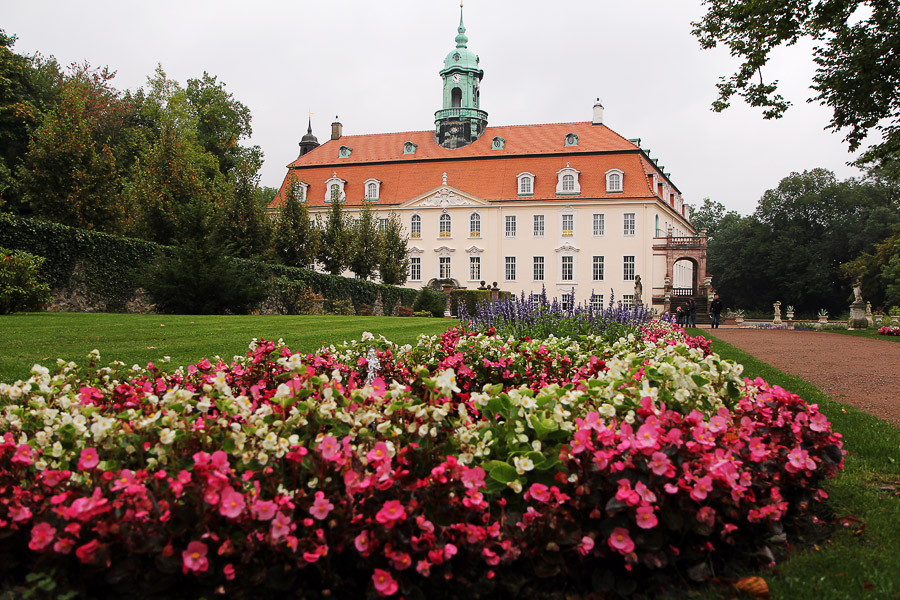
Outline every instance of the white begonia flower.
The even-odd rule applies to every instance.
[[[603,416],[609,418],[613,418],[616,414],[616,409],[614,405],[608,403],[604,403],[598,408],[598,412]]]
[[[526,472],[530,471],[534,469],[534,464],[532,460],[526,456],[518,456],[514,458],[514,466],[518,474],[522,475]]]
[[[280,401],[289,398],[291,395],[291,387],[283,383],[279,384],[273,397],[275,399]],[[246,410],[249,410],[251,407],[248,400]]]
[[[536,399],[530,396],[524,396],[521,402],[521,406],[525,409],[532,409],[537,406]]]
[[[163,428],[160,433],[160,442],[165,445],[171,445],[175,440],[176,432],[168,428]]]
[[[39,377],[45,377],[49,376],[49,369],[38,364],[34,364],[31,369],[31,373]]]
[[[364,342],[371,341],[375,339],[374,335],[368,331],[364,331],[361,336],[361,341]]]
[[[455,372],[451,367],[438,374],[435,382],[441,394],[447,396],[454,392],[458,393],[462,390],[456,386]]]
[[[522,492],[523,487],[520,481],[519,480],[515,480],[511,482],[506,485],[510,488],[514,491],[514,492],[518,494]]]

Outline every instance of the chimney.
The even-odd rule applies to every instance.
[[[339,140],[342,135],[342,124],[338,121],[338,117],[336,115],[335,120],[332,124],[331,140]]]
[[[603,106],[598,97],[593,107],[593,118],[592,125],[603,125]]]

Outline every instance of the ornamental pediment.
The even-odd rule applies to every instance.
[[[450,186],[445,185],[429,191],[416,197],[401,205],[402,207],[429,208],[445,209],[452,207],[463,207],[488,206],[489,203],[477,197]]]

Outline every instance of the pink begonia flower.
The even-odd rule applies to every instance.
[[[96,555],[101,546],[98,540],[94,539],[78,548],[76,551],[76,555],[84,564],[93,564],[97,558]]]
[[[788,453],[788,462],[785,466],[786,470],[793,473],[802,470],[812,470],[816,469],[816,464],[809,456],[808,452],[797,446]]]
[[[671,462],[665,453],[657,451],[653,453],[649,462],[648,465],[653,473],[658,476],[663,476],[668,472]]]
[[[584,556],[591,552],[595,544],[593,538],[588,536],[584,536],[581,542],[577,548],[578,553]]]
[[[709,493],[712,489],[712,478],[708,475],[698,480],[697,480],[691,491],[690,495],[694,500],[699,502],[706,499]]]
[[[371,539],[368,531],[363,531],[357,535],[354,540],[354,544],[357,550],[362,554],[367,553],[370,547]]]
[[[547,503],[550,499],[549,489],[546,485],[538,483],[533,483],[526,494],[526,500],[528,496],[540,502]]]
[[[210,462],[212,467],[219,471],[224,472],[228,472],[230,469],[230,465],[228,456],[225,452],[220,450],[213,453]]]
[[[47,523],[43,522],[36,525],[32,528],[31,535],[31,539],[28,545],[31,550],[36,551],[43,551],[53,540],[57,530]]]
[[[639,427],[633,445],[638,448],[652,448],[657,446],[659,434],[656,426],[648,423],[645,423]]]
[[[451,543],[449,543],[444,546],[444,558],[449,559],[453,556],[457,554],[458,550],[456,546]]]
[[[242,514],[246,506],[245,501],[242,495],[230,486],[221,491],[219,510],[220,514],[228,518],[237,518]]]
[[[32,514],[31,510],[27,507],[15,505],[8,508],[8,512],[13,522],[21,522],[26,521],[31,518]]]
[[[233,564],[229,563],[223,568],[223,572],[225,576],[226,580],[230,581],[235,579],[235,570]]]
[[[710,419],[708,427],[712,433],[719,433],[726,430],[728,425],[728,420],[721,416],[715,416]]]
[[[461,481],[466,488],[478,490],[484,486],[485,474],[485,470],[481,467],[475,467],[473,468],[466,468],[461,477]]]
[[[79,470],[90,470],[95,468],[99,462],[99,455],[96,449],[92,448],[86,448],[81,451],[78,466]]]
[[[430,577],[430,569],[432,565],[428,560],[422,559],[417,562],[416,566],[416,570],[421,576],[426,577]]]
[[[576,432],[570,444],[570,454],[578,454],[587,449],[591,438],[591,428],[584,428],[586,429],[581,429]]]
[[[341,447],[337,439],[333,435],[324,436],[317,449],[324,460],[332,460],[339,456],[340,454]]]
[[[382,441],[378,441],[375,445],[366,455],[367,461],[377,463],[386,460],[390,460],[390,457],[387,445]]]
[[[640,497],[643,502],[650,504],[655,503],[657,499],[655,493],[650,490],[642,481],[638,481],[635,486],[635,491]]]
[[[381,569],[375,569],[372,578],[375,588],[379,595],[384,597],[394,595],[398,590],[398,585],[389,572]]]
[[[279,511],[276,515],[272,523],[271,530],[272,538],[276,540],[290,533],[292,523],[289,517],[288,517]]]
[[[393,566],[395,570],[401,571],[406,569],[413,565],[410,557],[408,553],[402,552],[393,552],[390,556],[391,561]]]
[[[54,543],[53,548],[54,552],[65,555],[70,553],[74,547],[74,541],[70,539],[66,538],[60,538]]]
[[[650,529],[656,526],[658,523],[653,507],[649,506],[642,506],[637,509],[637,525],[643,529]]]
[[[829,425],[827,417],[821,412],[817,412],[810,420],[809,427],[812,431],[817,432],[822,432],[827,430]],[[811,410],[815,405],[814,405],[810,406]]]
[[[715,511],[712,507],[704,506],[698,512],[696,516],[696,520],[710,527],[714,526],[715,522]]]
[[[192,456],[195,467],[204,467],[209,465],[211,458],[209,454],[203,451],[201,451],[196,453]]]
[[[10,462],[28,465],[33,464],[33,457],[32,459],[33,449],[27,444],[20,444],[17,448]]]
[[[315,499],[313,504],[309,511],[310,514],[315,518],[319,520],[323,520],[326,518],[330,511],[334,509],[334,505],[329,500],[325,498],[325,494],[321,491],[317,491],[315,495]]]
[[[376,515],[376,520],[383,525],[385,525],[388,529],[392,528],[395,523],[406,518],[406,514],[404,506],[398,500],[391,500],[386,502]]]
[[[114,481],[111,491],[117,491],[129,487],[135,483],[134,473],[128,469],[124,469],[119,474]]]
[[[751,460],[758,462],[765,458],[767,450],[760,437],[753,437],[748,442],[748,447],[751,453]]]
[[[208,569],[209,563],[207,557],[208,549],[205,543],[194,541],[189,543],[187,549],[182,553],[183,561],[183,572],[186,573],[189,571],[202,573]]]
[[[608,544],[610,548],[624,555],[631,553],[634,549],[635,545],[627,529],[619,527],[613,530],[608,539]]]
[[[256,500],[252,506],[252,511],[256,519],[262,521],[268,521],[274,518],[277,510],[277,505],[271,501]]]

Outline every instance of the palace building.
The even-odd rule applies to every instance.
[[[593,105],[590,122],[488,127],[488,114],[480,108],[482,70],[479,57],[470,50],[461,14],[455,48],[447,54],[441,74],[444,105],[436,111],[433,130],[344,136],[341,123],[334,121],[329,141],[319,144],[310,127],[300,143],[300,156],[288,166],[289,172],[269,210],[276,211],[288,192],[307,204],[311,214],[324,217],[333,198],[340,198],[350,215],[368,201],[381,218],[396,213],[408,232],[410,271],[406,286],[415,288],[449,281],[457,287],[475,289],[484,281],[514,293],[540,293],[544,287],[550,297],[574,292],[576,302],[608,303],[611,295],[625,303],[642,302],[665,311],[678,296],[705,296],[711,283],[705,272],[706,240],[691,227],[690,211],[669,174],[640,145],[640,139],[626,139],[607,126],[599,99]],[[634,286],[638,275],[643,286]],[[642,298],[633,297],[642,288]]]

